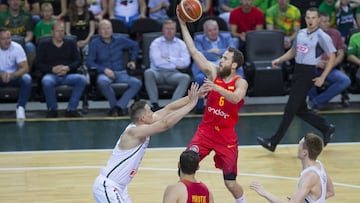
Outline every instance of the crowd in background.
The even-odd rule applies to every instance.
[[[16,0],[0,0],[0,37],[1,43],[0,60],[0,86],[15,85],[22,87],[20,93],[16,111],[18,119],[24,119],[27,100],[31,97],[31,83],[40,84],[47,104],[48,117],[57,117],[56,85],[69,85],[74,87],[65,116],[74,117],[82,116],[76,110],[82,95],[90,81],[79,72],[79,67],[95,68],[96,76],[95,85],[109,103],[109,116],[119,116],[126,115],[130,100],[138,98],[139,91],[145,91],[149,97],[154,111],[162,108],[158,105],[159,94],[157,90],[159,84],[174,86],[171,99],[175,100],[184,95],[191,81],[194,80],[201,84],[205,75],[193,64],[181,37],[176,34],[180,31],[176,25],[176,11],[177,0]],[[334,44],[337,50],[337,59],[332,76],[327,82],[327,86],[321,90],[314,88],[309,94],[309,108],[320,109],[336,95],[341,94],[344,106],[348,105],[348,90],[355,92],[358,85],[356,76],[360,62],[360,33],[353,32],[360,26],[360,0],[319,0],[315,1],[291,0],[201,0],[203,15],[200,20],[190,25],[196,46],[210,61],[217,63],[219,58],[228,46],[235,46],[243,51],[246,44],[246,32],[254,30],[279,30],[284,32],[284,49],[290,49],[298,31],[305,26],[304,17],[306,9],[317,6],[322,15],[326,17],[323,23],[328,34],[333,33],[338,37]],[[150,66],[140,71],[134,71],[141,68],[142,58],[141,33],[130,32],[136,19],[152,19],[158,22],[160,35],[149,47]],[[128,87],[123,96],[117,97],[112,87],[112,83],[128,83]],[[115,21],[123,22],[128,31],[125,36],[113,36],[118,27]],[[195,113],[202,113],[205,105],[201,99],[196,107]],[[130,49],[129,61],[123,61],[123,48]],[[14,41],[19,36],[21,47],[9,42],[9,37]],[[208,16],[217,16],[217,20],[213,19],[201,24]],[[246,72],[241,68],[237,73],[246,79]],[[342,81],[341,89],[330,88],[339,86]],[[225,27],[220,23],[219,19],[226,23]],[[319,73],[323,65],[319,64]],[[72,40],[69,36],[76,36]],[[14,54],[7,58],[7,54]],[[328,59],[324,58],[323,63]]]

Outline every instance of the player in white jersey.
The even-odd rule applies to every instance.
[[[148,104],[144,101],[135,102],[130,108],[130,118],[132,123],[128,125],[120,137],[105,167],[101,169],[100,174],[96,179],[93,186],[93,194],[97,203],[111,203],[115,202],[120,203],[130,203],[131,201],[127,190],[127,186],[132,180],[138,169],[147,147],[150,139],[150,136],[155,135],[170,128],[183,118],[187,113],[191,111],[196,104],[200,93],[198,84],[194,83],[193,82],[187,96],[177,100],[169,104],[159,111],[153,112]]]
[[[302,166],[302,170],[300,178],[299,178],[296,192],[287,200],[282,199],[276,196],[264,188],[261,183],[257,182],[251,183],[250,188],[254,190],[261,196],[268,200],[269,202],[276,203],[290,202],[299,203],[324,203],[327,198],[334,196],[334,187],[332,181],[329,176],[327,176],[325,169],[320,161],[317,160],[317,158],[321,152],[323,148],[323,144],[322,139],[318,136],[312,133],[308,133],[300,140],[299,144],[298,153],[297,157],[301,160]]]

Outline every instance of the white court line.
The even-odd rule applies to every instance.
[[[58,166],[54,167],[22,167],[4,168],[0,168],[0,172],[3,171],[22,171],[45,170],[72,170],[95,169],[99,169],[104,166]],[[90,150],[59,150],[37,151],[28,151],[6,152],[0,152],[0,155],[13,154],[31,154],[54,153],[67,153],[98,152],[111,152],[113,149],[104,149]],[[298,178],[292,177],[280,176],[276,176],[264,174],[242,173],[238,173],[239,176],[259,177],[263,178],[280,179],[296,181],[298,180]],[[177,171],[177,168],[146,168],[140,167],[140,170],[151,171]],[[173,147],[171,148],[149,148],[146,150],[153,151],[178,150],[182,150],[186,147]],[[360,185],[356,185],[341,183],[334,182],[333,185],[340,186],[349,188],[360,189]],[[198,172],[202,173],[215,174],[221,174],[221,170],[199,170]],[[331,143],[328,145],[360,145],[360,142],[347,142],[345,143]],[[282,144],[278,146],[279,148],[284,147],[297,147],[299,144]],[[260,145],[248,145],[244,146],[239,146],[239,149],[244,148],[258,148]]]
[[[103,167],[104,166],[57,166],[55,167],[22,167],[4,168],[0,168],[0,172],[5,171],[25,171],[44,170],[73,170],[94,169],[99,169]],[[282,176],[276,176],[263,174],[243,173],[238,173],[239,177],[240,176],[259,177],[264,178],[279,179],[296,181],[299,179],[298,178]],[[140,167],[139,171],[140,170],[149,171],[177,171],[177,169],[173,168],[156,168]],[[360,185],[356,185],[341,183],[334,182],[333,184],[337,186],[339,186],[356,189],[360,189]],[[199,170],[198,172],[200,173],[217,174],[221,174],[221,170]]]
[[[80,152],[78,153],[87,152],[109,152],[113,150],[113,148],[109,149],[85,149],[77,150],[79,149],[73,150],[48,150],[28,151],[18,151],[4,152],[0,152],[0,155],[7,154],[32,154],[53,153],[75,153]],[[156,151],[177,150],[183,150],[187,147],[167,147],[155,148],[157,147],[151,148],[151,147],[146,150],[148,151]],[[328,146],[345,145],[360,145],[360,142],[345,142],[343,143],[332,143],[328,144]],[[241,145],[237,147],[240,149],[254,148],[258,148],[261,146],[256,144],[254,145]],[[288,147],[296,147],[299,145],[297,144],[281,144],[277,146],[277,148]]]

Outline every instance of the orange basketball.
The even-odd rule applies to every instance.
[[[202,15],[202,8],[201,4],[199,0],[181,0],[179,4],[177,6],[177,11],[179,18],[185,22],[189,22],[189,23],[197,21]]]

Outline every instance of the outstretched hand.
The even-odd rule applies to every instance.
[[[251,189],[257,192],[260,196],[264,196],[266,192],[266,191],[260,182],[255,181],[250,184],[250,189]]]
[[[200,88],[199,84],[195,82],[194,81],[191,85],[190,89],[188,91],[188,95],[190,102],[195,102],[196,104],[199,97],[200,89]]]

